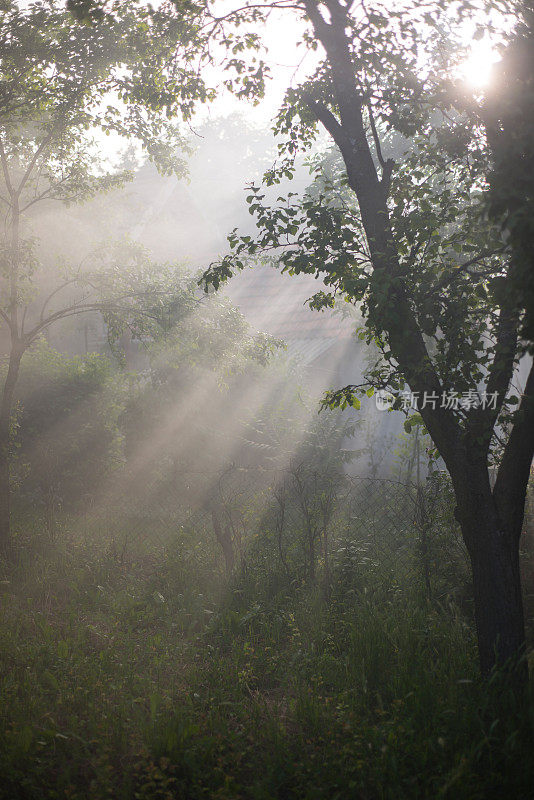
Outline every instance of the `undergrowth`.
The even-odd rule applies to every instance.
[[[498,674],[485,686],[478,681],[474,635],[469,614],[455,602],[453,593],[438,600],[426,600],[412,574],[368,562],[334,561],[330,583],[307,584],[251,564],[229,584],[196,531],[181,530],[158,548],[146,545],[125,553],[64,531],[61,545],[18,539],[16,563],[3,567],[0,643],[1,674],[0,797],[10,800],[43,798],[153,800],[216,798],[220,800],[332,800],[350,798],[529,798],[534,784],[534,752],[528,698],[509,689]]]

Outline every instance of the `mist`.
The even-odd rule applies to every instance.
[[[0,190],[2,242],[0,250],[0,799],[253,800],[530,797],[534,771],[532,735],[534,388],[531,265],[531,14],[486,3],[429,4],[309,3],[130,3],[9,1],[0,8]]]

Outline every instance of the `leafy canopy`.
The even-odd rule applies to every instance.
[[[346,153],[353,145],[348,121],[343,118],[342,78],[334,47],[318,65],[312,77],[288,92],[273,129],[281,138],[278,162],[265,175],[263,186],[252,186],[246,198],[259,230],[255,237],[240,236],[236,230],[230,237],[231,252],[206,270],[203,285],[217,287],[248,262],[266,253],[275,254],[282,269],[292,274],[306,272],[320,278],[328,287],[311,298],[310,304],[319,310],[341,298],[360,307],[364,321],[360,336],[376,343],[382,356],[362,384],[330,393],[326,401],[332,405],[358,404],[358,395],[372,388],[388,389],[396,395],[399,408],[407,377],[393,342],[407,341],[411,335],[394,297],[400,290],[425,345],[425,360],[449,396],[471,394],[480,399],[497,391],[501,422],[505,423],[517,398],[507,395],[509,380],[522,350],[513,332],[519,311],[517,292],[510,288],[510,248],[500,220],[488,216],[488,178],[494,161],[476,97],[468,108],[465,85],[459,76],[459,65],[468,48],[461,41],[461,21],[489,9],[488,3],[424,4],[357,4],[296,2],[307,28],[303,45],[313,50],[328,46],[333,27],[324,21],[343,15],[347,61],[352,66],[345,83],[359,99],[367,141],[384,198],[387,217],[388,246],[395,255],[395,269],[379,268],[381,255],[370,231],[374,222],[361,202],[368,188],[363,184],[358,199],[348,175]],[[310,152],[322,123],[338,145],[334,153],[310,160],[313,183],[302,198],[290,192],[273,197],[273,188],[293,176],[298,155]],[[461,427],[468,427],[478,410],[455,402],[449,409]],[[493,429],[491,424],[476,432],[489,447]],[[489,24],[488,31],[503,42],[504,33]],[[495,3],[490,6],[510,12],[513,4]]]

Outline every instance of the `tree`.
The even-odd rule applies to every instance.
[[[78,202],[124,182],[130,175],[106,170],[92,137],[97,129],[137,140],[161,170],[181,172],[183,141],[170,117],[180,110],[186,115],[192,99],[205,99],[206,94],[192,72],[168,70],[168,55],[176,50],[176,37],[188,37],[183,25],[176,22],[170,31],[167,16],[134,4],[130,9],[115,3],[113,16],[98,9],[99,28],[78,24],[60,3],[41,0],[23,9],[13,2],[4,3],[0,12],[0,38],[2,85],[0,96],[0,196],[6,213],[2,244],[0,317],[8,336],[8,358],[0,405],[0,542],[5,548],[10,538],[10,480],[9,457],[11,414],[21,360],[25,352],[54,322],[89,311],[104,312],[111,330],[127,323],[139,330],[159,320],[164,302],[180,303],[186,295],[180,282],[173,279],[171,287],[134,247],[118,252],[108,247],[99,265],[93,260],[92,269],[71,269],[64,275],[55,274],[45,280],[39,273],[39,255],[31,235],[31,217],[37,205],[55,200],[65,203]]]
[[[515,278],[513,246],[486,214],[487,178],[494,163],[480,114],[467,113],[459,100],[459,81],[453,76],[462,52],[446,45],[455,21],[477,11],[488,12],[490,3],[424,4],[355,3],[339,0],[281,2],[254,5],[289,9],[300,16],[305,26],[304,43],[323,56],[312,78],[288,91],[275,128],[284,138],[277,167],[265,176],[267,186],[292,176],[295,153],[309,148],[320,125],[332,139],[341,155],[341,173],[321,192],[269,205],[260,187],[252,187],[247,199],[260,231],[255,239],[231,234],[233,252],[206,270],[204,283],[216,287],[257,254],[278,249],[282,268],[292,273],[307,272],[319,275],[332,291],[319,293],[310,301],[318,309],[332,304],[337,294],[361,306],[365,319],[365,337],[378,343],[382,356],[363,386],[350,386],[329,395],[328,403],[359,406],[358,394],[370,388],[391,390],[398,408],[407,387],[420,399],[419,414],[450,474],[455,493],[456,513],[472,564],[476,625],[482,674],[487,675],[496,663],[517,665],[519,681],[526,679],[524,624],[519,568],[519,546],[527,485],[534,449],[534,368],[530,372],[520,399],[510,393],[520,353],[521,297],[511,288]],[[396,161],[387,153],[392,137],[404,147]],[[489,465],[497,464],[497,478],[492,487]]]

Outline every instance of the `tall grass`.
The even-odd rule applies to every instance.
[[[327,592],[319,574],[315,585],[290,576],[271,556],[269,536],[259,537],[243,570],[228,584],[214,555],[208,530],[181,528],[156,545],[151,537],[125,551],[106,544],[106,534],[89,538],[67,527],[53,544],[27,533],[18,540],[19,561],[2,567],[2,623],[0,629],[0,774],[0,797],[8,800],[45,798],[151,800],[162,799],[277,800],[445,798],[531,798],[534,781],[534,753],[531,722],[532,698],[519,698],[496,676],[488,686],[478,682],[475,644],[468,604],[457,603],[454,589],[427,600],[412,561],[373,559],[361,544],[351,549],[339,538]]]

